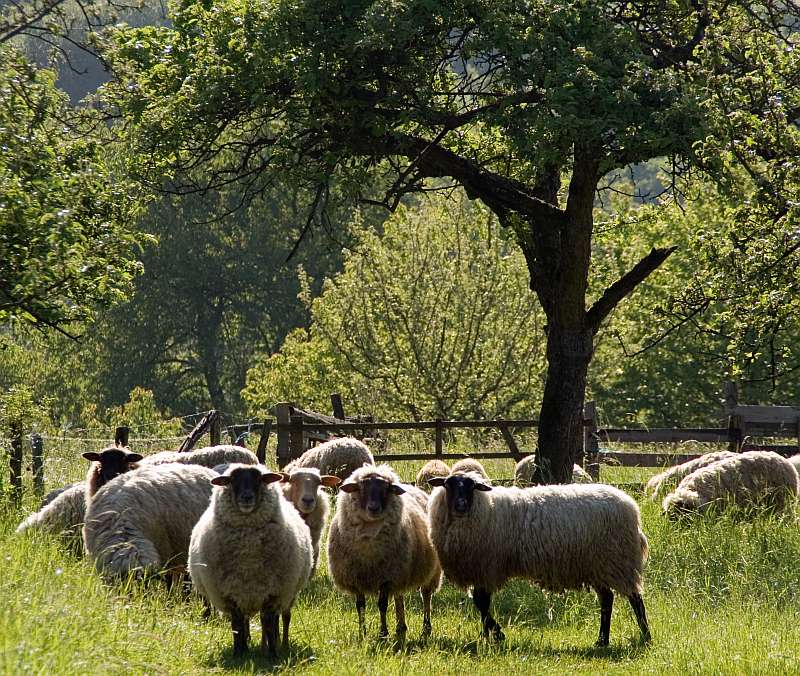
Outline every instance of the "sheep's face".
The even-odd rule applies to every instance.
[[[349,481],[341,485],[340,490],[346,493],[358,493],[359,507],[368,520],[378,520],[382,518],[392,497],[401,495],[406,492],[401,486],[380,476],[369,475],[354,482]]]
[[[320,475],[318,470],[310,469],[294,470],[291,474],[283,474],[283,481],[289,484],[289,498],[300,514],[309,514],[314,511],[317,505],[318,488],[320,485],[330,487],[338,485],[341,481],[338,477],[330,475]]]
[[[246,466],[229,469],[226,474],[212,478],[211,483],[216,486],[229,487],[231,503],[242,513],[247,514],[252,513],[261,502],[266,485],[282,479],[282,474],[263,472],[257,467]]]
[[[432,486],[445,488],[448,507],[449,511],[453,516],[460,517],[466,516],[471,509],[475,490],[484,491],[490,491],[491,487],[467,475],[452,474],[446,478],[438,477],[430,479],[428,483]]]
[[[135,468],[135,464],[142,460],[141,454],[130,452],[128,449],[120,447],[112,447],[105,449],[100,453],[92,452],[82,453],[82,457],[89,461],[98,463],[98,470],[100,477],[100,485],[104,484],[114,478]]]

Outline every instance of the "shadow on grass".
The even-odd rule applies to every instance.
[[[315,661],[316,655],[308,645],[300,645],[290,642],[288,651],[282,648],[277,658],[266,657],[260,652],[259,643],[251,641],[248,651],[242,656],[234,656],[232,645],[221,651],[217,657],[213,657],[205,662],[205,667],[219,667],[230,670],[235,669],[249,668],[255,673],[264,673],[276,671],[291,667],[298,667]]]

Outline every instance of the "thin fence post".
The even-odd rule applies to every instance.
[[[437,457],[441,457],[443,453],[443,433],[442,418],[436,418],[435,421],[436,425],[435,430],[435,453]]]
[[[596,404],[594,400],[585,402],[583,418],[584,422],[583,437],[583,460],[587,472],[595,481],[599,481],[600,474],[599,451],[599,443],[597,435],[598,428]]]
[[[290,419],[291,428],[290,430],[289,441],[290,459],[293,460],[303,454],[306,450],[303,429],[303,416],[299,414],[291,414]]]
[[[210,422],[209,428],[210,444],[211,446],[215,446],[221,444],[221,415],[216,411],[217,415],[213,416]]]
[[[38,496],[42,496],[44,489],[44,477],[43,468],[44,448],[42,436],[38,433],[33,433],[30,438],[31,449],[32,453],[32,470],[34,490]]]
[[[10,483],[12,490],[12,497],[16,503],[20,500],[22,492],[22,469],[23,447],[23,441],[21,425],[17,422],[13,422],[10,427],[11,437],[11,453],[9,462],[10,470]]]
[[[268,418],[264,421],[261,432],[261,435],[256,453],[259,463],[265,464],[266,458],[266,450],[271,430],[272,422],[272,418]]]
[[[115,428],[115,445],[127,447],[128,446],[130,429],[128,426],[120,426]]]
[[[277,433],[277,440],[276,459],[278,468],[282,469],[291,459],[290,433],[289,424],[290,426],[291,406],[288,402],[279,402],[275,406]]]

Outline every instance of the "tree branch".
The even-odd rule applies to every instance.
[[[667,259],[678,248],[674,246],[666,248],[654,248],[628,272],[606,289],[602,295],[587,312],[587,323],[595,334],[598,330],[601,323],[619,303]]]

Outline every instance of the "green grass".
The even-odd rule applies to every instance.
[[[648,647],[640,644],[633,615],[624,599],[616,599],[609,649],[594,649],[600,615],[593,593],[546,594],[522,581],[510,582],[493,600],[496,615],[506,631],[506,641],[499,646],[479,639],[479,620],[465,594],[446,583],[434,599],[434,636],[426,643],[420,643],[421,605],[416,595],[407,601],[409,632],[406,646],[376,640],[378,612],[372,599],[368,606],[369,638],[360,641],[353,601],[331,588],[324,565],[300,598],[293,615],[291,652],[276,664],[261,658],[254,649],[245,659],[233,659],[230,626],[221,618],[203,621],[199,602],[155,585],[125,589],[103,586],[89,562],[69,554],[57,540],[40,534],[20,537],[12,532],[24,513],[0,502],[0,674],[150,674],[249,673],[286,669],[309,674],[486,673],[681,673],[685,674],[800,673],[800,532],[795,515],[744,523],[728,518],[680,525],[665,521],[654,504],[642,503],[644,525],[652,553],[646,571],[645,599],[654,639]],[[253,617],[253,640],[257,642],[261,630]],[[416,469],[410,465],[400,470],[406,479]]]

